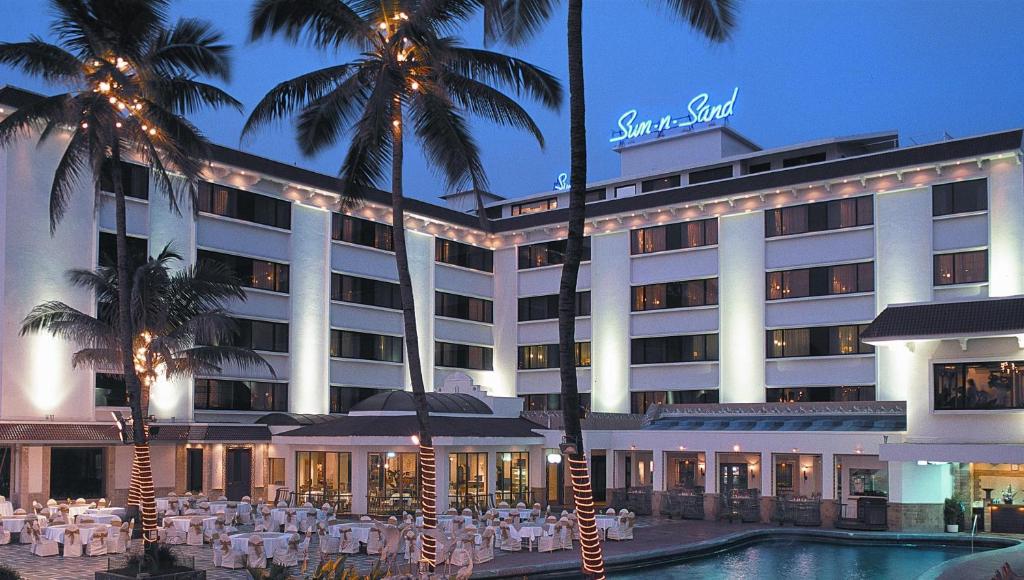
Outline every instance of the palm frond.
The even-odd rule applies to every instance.
[[[76,57],[60,47],[46,42],[33,34],[29,41],[13,43],[0,43],[0,64],[5,64],[20,69],[30,75],[39,77],[48,82],[71,84],[77,83],[82,80],[83,73],[80,62]]]
[[[28,135],[34,130],[42,130],[49,122],[54,121],[75,124],[70,105],[73,99],[71,94],[66,93],[47,97],[41,98],[16,109],[0,122],[0,147],[4,147],[17,138]]]
[[[729,40],[737,22],[739,4],[738,0],[658,0],[659,4],[665,5],[671,14],[687,23],[697,32],[714,42],[723,42]]]
[[[83,348],[76,351],[72,356],[72,364],[73,368],[113,369],[121,369],[121,361],[120,348],[116,347],[109,348]]]
[[[367,106],[371,92],[360,74],[356,73],[351,75],[326,94],[309,102],[301,111],[296,120],[296,134],[300,149],[307,155],[312,155],[335,144],[344,132],[359,117],[359,108]]]
[[[561,105],[563,93],[561,84],[555,76],[543,69],[520,59],[492,51],[463,47],[449,40],[442,44],[444,53],[443,60],[445,68],[463,76],[489,84],[509,87],[517,94],[522,94],[553,110],[557,110]]]
[[[88,132],[76,129],[72,134],[71,138],[55,169],[49,197],[49,211],[50,231],[52,235],[65,214],[72,192],[80,183],[84,176],[92,177],[91,155],[92,151]]]
[[[524,44],[535,36],[551,18],[558,0],[485,0],[484,5],[485,38],[489,42],[501,40],[515,46]]]
[[[338,91],[340,83],[349,78],[354,68],[353,64],[342,64],[317,70],[280,83],[270,90],[256,106],[245,123],[242,132],[243,138],[273,121],[282,119],[324,96],[330,91]]]
[[[116,330],[108,324],[59,301],[49,301],[35,306],[23,320],[19,334],[22,336],[46,331],[52,335],[82,346],[116,348]]]
[[[175,114],[191,115],[203,108],[231,108],[242,111],[242,103],[220,88],[185,76],[168,77],[160,76],[146,80],[146,93],[150,95],[162,105]]]
[[[535,137],[542,148],[546,145],[543,134],[527,111],[520,106],[515,100],[490,86],[475,80],[452,73],[442,75],[444,87],[449,95],[459,107],[498,124],[527,131]]]
[[[438,168],[446,178],[450,187],[457,188],[469,183],[478,188],[487,188],[487,180],[479,153],[479,149],[469,130],[467,122],[447,98],[432,91],[427,90],[420,93],[410,102],[410,111],[413,118],[416,134],[423,145],[427,157],[434,167]]]
[[[175,376],[183,374],[208,374],[221,371],[225,365],[230,365],[244,371],[265,370],[272,378],[277,376],[275,371],[268,361],[258,354],[249,349],[232,346],[195,346],[180,352],[175,358],[176,363],[168,368],[168,376]]]
[[[193,76],[197,74],[229,80],[231,67],[230,58],[230,46],[224,43],[223,35],[214,29],[210,23],[192,18],[184,18],[168,29],[161,30],[150,47],[150,52],[147,56],[151,65],[165,77]]]
[[[250,41],[278,34],[291,41],[305,40],[316,46],[337,48],[349,43],[359,44],[366,36],[373,24],[364,20],[357,12],[343,2],[335,0],[258,0],[254,5],[250,14],[251,25]]]
[[[341,169],[342,192],[346,199],[355,201],[361,199],[367,189],[374,186],[383,178],[386,165],[390,159],[393,145],[391,127],[393,102],[401,86],[400,81],[396,82],[390,74],[383,74],[378,77],[371,93],[364,106],[363,114],[355,126],[353,137]]]

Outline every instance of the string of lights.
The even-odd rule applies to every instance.
[[[155,490],[152,473],[149,443],[135,444],[135,455],[138,466],[138,475],[143,531],[144,544],[150,544],[158,541],[157,530],[157,512],[155,502]]]
[[[575,508],[580,535],[581,554],[584,573],[590,577],[599,580],[606,578],[602,550],[595,517],[595,508],[589,471],[585,455],[568,455],[568,465],[575,504]]]
[[[435,529],[437,525],[436,512],[436,459],[434,447],[419,443],[419,458],[421,478],[421,506],[423,513],[423,528],[428,529]],[[431,570],[436,564],[436,544],[435,539],[432,535],[424,534],[421,552],[421,558]]]

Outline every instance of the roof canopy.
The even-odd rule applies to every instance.
[[[481,414],[490,415],[494,413],[489,406],[477,397],[466,393],[432,393],[426,393],[429,413],[450,414]],[[415,413],[415,405],[412,392],[395,390],[374,395],[364,400],[352,407],[351,412],[357,414],[369,414],[377,412],[396,412]]]
[[[861,335],[861,339],[870,344],[875,344],[893,341],[1008,336],[1024,334],[1024,297],[1014,297],[973,300],[941,303],[931,303],[889,306],[879,314]]]
[[[277,435],[281,437],[400,437],[407,438],[419,432],[417,421],[414,415],[372,416],[350,416],[339,416],[333,421],[305,426]],[[542,437],[534,430],[542,427],[523,418],[502,418],[446,417],[442,420],[435,420],[430,423],[431,434],[435,437],[501,438],[538,438]]]

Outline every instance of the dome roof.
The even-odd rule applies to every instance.
[[[279,412],[274,412],[262,416],[255,421],[255,423],[271,426],[294,426],[315,424],[330,421],[337,417],[325,414],[306,414]]]
[[[433,413],[464,414],[494,414],[489,406],[478,398],[466,393],[431,393],[426,393],[429,411]],[[369,413],[376,412],[416,412],[412,393],[407,391],[395,390],[374,395],[358,403],[351,408],[351,412]]]

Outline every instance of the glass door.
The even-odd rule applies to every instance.
[[[512,505],[520,501],[530,504],[529,471],[529,452],[499,452],[497,456],[496,477],[496,495],[495,502],[505,501]]]
[[[744,463],[724,463],[720,465],[719,474],[719,485],[720,493],[725,497],[729,497],[735,492],[744,492],[748,490],[747,477],[748,464]]]
[[[489,507],[487,487],[487,453],[450,453],[449,458],[449,506],[460,510],[466,507],[481,507],[485,509]]]

